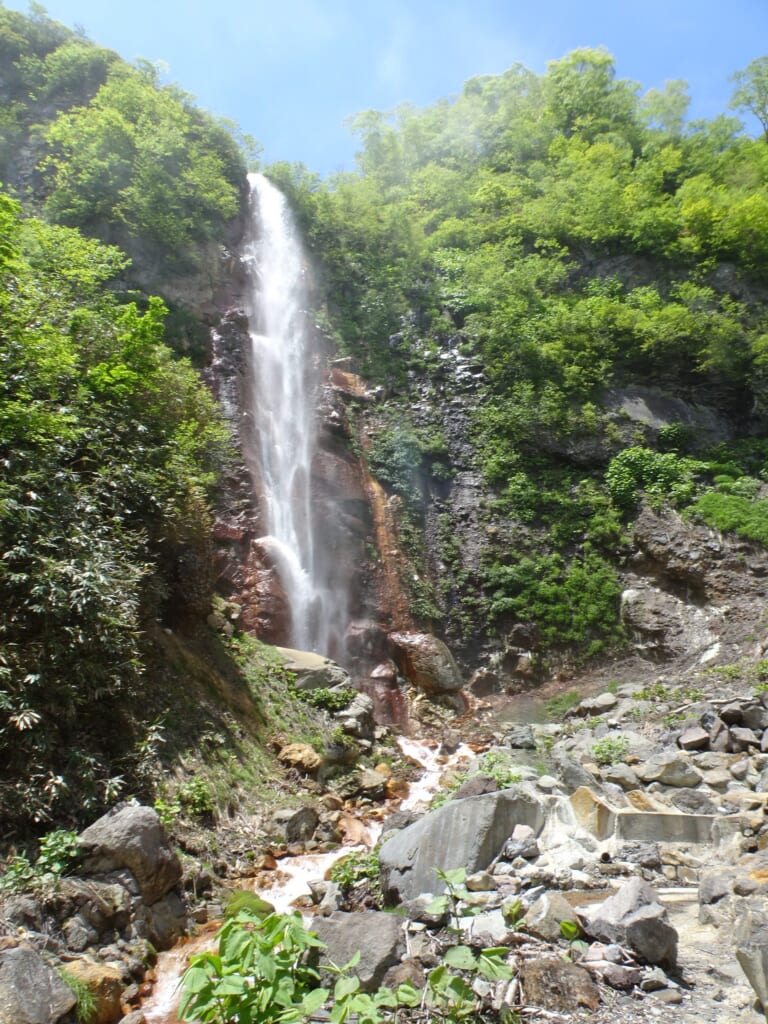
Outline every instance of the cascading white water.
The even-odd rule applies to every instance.
[[[259,540],[274,562],[291,609],[291,635],[288,641],[294,647],[329,654],[343,626],[339,621],[339,611],[345,604],[328,580],[328,557],[319,549],[320,527],[312,513],[311,473],[316,441],[314,409],[318,385],[317,372],[310,347],[310,324],[307,311],[306,259],[289,206],[281,193],[264,176],[251,173],[249,232],[244,251],[251,287],[247,306],[254,378],[253,414],[258,440],[256,458],[262,513],[268,535]]]

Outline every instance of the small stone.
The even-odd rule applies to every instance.
[[[743,713],[742,724],[756,732],[762,733],[768,726],[768,709],[759,704],[753,704],[744,708]]]
[[[713,904],[724,898],[730,894],[731,890],[732,879],[730,875],[715,871],[704,874],[701,878],[699,884],[699,903],[705,905]]]
[[[729,771],[725,769],[712,769],[714,770],[705,771],[703,775],[703,782],[710,788],[719,792],[724,792],[727,788],[728,784],[732,781],[732,777]]]
[[[622,763],[606,767],[601,773],[603,780],[607,783],[619,786],[622,790],[627,791],[637,790],[639,784],[639,780],[636,772],[627,764]]]
[[[739,726],[733,726],[729,729],[732,748],[737,752],[749,750],[751,748],[758,748],[760,745],[760,741],[751,728]]]
[[[578,714],[582,716],[590,716],[601,715],[615,707],[618,702],[616,695],[609,692],[604,692],[593,697],[584,699],[578,706]]]
[[[746,778],[750,768],[750,762],[746,759],[742,759],[730,765],[730,773],[735,780],[742,781]]]
[[[720,712],[720,717],[727,725],[731,726],[735,725],[737,726],[741,725],[743,718],[743,709],[741,704],[737,702],[733,702],[724,706]]]
[[[698,789],[681,788],[673,791],[670,795],[671,802],[678,809],[689,814],[716,814],[716,806],[710,796]]]
[[[550,892],[543,895],[533,903],[525,915],[524,922],[527,930],[532,934],[546,941],[556,941],[562,937],[561,925],[564,921],[578,926],[578,918],[571,904],[561,894],[554,892]]]
[[[701,782],[703,777],[700,771],[681,754],[677,754],[673,751],[666,750],[651,757],[643,764],[638,766],[637,774],[644,783],[658,782],[663,785],[678,787],[697,787]]]
[[[550,775],[545,774],[539,777],[536,782],[538,788],[545,792],[552,792],[556,790],[561,786],[557,779]]]
[[[609,963],[599,969],[600,976],[604,982],[613,988],[622,991],[630,991],[637,985],[641,978],[641,972],[640,968],[627,966],[613,963]]]
[[[725,722],[720,718],[717,717],[710,728],[710,747],[713,752],[727,752],[730,748],[730,732]]]
[[[654,992],[668,987],[669,981],[666,974],[659,966],[650,968],[646,968],[639,986],[643,992]]]
[[[678,738],[677,743],[681,749],[690,751],[697,750],[703,750],[708,747],[710,740],[709,732],[699,726],[695,726],[685,730]]]
[[[572,1013],[575,1007],[580,1006],[593,1011],[600,1005],[600,994],[588,971],[581,967],[564,961],[545,958],[538,958],[521,963],[519,974],[520,981],[528,1003],[551,1011]]]
[[[503,742],[512,749],[521,749],[536,750],[536,744],[532,729],[530,725],[520,723],[510,727],[504,737]]]
[[[282,748],[278,754],[278,759],[281,763],[310,775],[317,772],[322,765],[324,759],[309,744],[299,743],[291,743]]]
[[[497,889],[497,884],[493,876],[487,871],[479,871],[467,877],[465,883],[466,889],[471,892],[489,892]]]
[[[652,998],[656,1001],[666,1005],[676,1005],[683,1002],[683,996],[679,989],[675,989],[669,988],[652,993]]]

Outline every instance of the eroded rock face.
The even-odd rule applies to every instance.
[[[717,627],[721,618],[719,611],[702,608],[689,603],[674,595],[652,586],[629,587],[622,595],[621,608],[622,621],[634,638],[636,648],[648,657],[661,660],[670,658],[683,652],[705,651],[717,641]]]
[[[446,644],[432,634],[412,632],[396,632],[389,635],[394,660],[402,673],[415,685],[428,694],[435,695],[454,693],[462,688],[463,680],[457,665]]]
[[[641,570],[653,576],[684,584],[710,600],[733,595],[745,595],[751,591],[755,596],[764,593],[768,555],[756,545],[746,544],[737,538],[724,537],[708,527],[685,520],[673,510],[657,511],[644,505],[633,525],[633,540],[638,552],[636,563]]]
[[[132,873],[146,903],[152,904],[158,901],[178,883],[182,874],[182,867],[156,812],[151,808],[128,804],[113,809],[82,832],[78,838],[83,855],[82,872],[90,874],[104,874],[126,868]]]

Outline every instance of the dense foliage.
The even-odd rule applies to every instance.
[[[252,139],[243,146],[234,125],[220,122],[195,106],[191,97],[174,86],[161,86],[156,68],[141,60],[136,67],[48,18],[42,6],[32,4],[29,18],[0,6],[0,181],[13,185],[21,198],[44,210],[47,217],[113,244],[142,261],[142,276],[162,286],[164,275],[191,270],[200,259],[200,243],[223,238],[227,222],[237,215],[245,173],[244,151],[251,149]]]
[[[189,365],[173,357],[163,342],[163,304],[151,298],[143,311],[134,303],[120,304],[104,286],[126,263],[119,250],[85,238],[75,230],[22,218],[18,203],[0,194],[0,521],[0,817],[45,820],[63,805],[89,810],[114,797],[124,784],[114,766],[131,735],[125,724],[131,702],[144,686],[141,629],[154,618],[169,621],[208,607],[211,587],[208,496],[227,444],[213,401]]]
[[[436,555],[450,570],[440,583],[445,626],[455,642],[478,630],[471,593],[483,588],[482,616],[492,632],[520,622],[529,624],[540,648],[602,649],[619,636],[617,560],[622,553],[622,524],[646,494],[758,538],[763,512],[751,496],[696,497],[703,490],[716,488],[722,453],[705,453],[694,429],[672,422],[660,430],[629,421],[609,405],[608,391],[641,385],[715,408],[739,435],[765,429],[768,233],[768,146],[730,116],[688,123],[686,83],[675,81],[641,95],[638,84],[617,78],[613,58],[603,49],[584,49],[552,62],[542,77],[516,65],[502,75],[471,79],[458,96],[421,111],[405,105],[388,114],[367,111],[353,125],[361,141],[359,172],[321,181],[298,166],[276,165],[269,172],[291,194],[322,272],[328,324],[365,372],[389,387],[396,407],[375,419],[370,462],[382,481],[397,494],[422,495],[426,512],[452,473],[479,464],[496,503],[483,514],[489,528],[481,571],[469,570],[448,540]],[[451,372],[474,371],[472,423],[434,472],[418,445],[419,431],[452,433],[445,403]],[[766,57],[735,74],[734,108],[766,124]]]

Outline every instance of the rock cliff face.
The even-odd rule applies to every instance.
[[[325,367],[317,405],[318,448],[312,469],[313,510],[327,526],[327,557],[348,598],[348,625],[343,649],[325,652],[345,664],[359,680],[373,676],[381,687],[391,650],[388,634],[434,632],[429,615],[419,615],[408,586],[414,563],[402,535],[402,498],[386,492],[367,466],[366,449],[377,436],[388,400],[354,373],[348,360],[335,360],[326,339],[316,333],[316,359]],[[452,473],[447,480],[420,469],[420,513],[416,528],[423,536],[421,567],[446,618],[442,632],[466,673],[484,664],[484,691],[529,685],[535,678],[534,636],[524,623],[517,623],[501,638],[489,634],[484,624],[482,562],[490,546],[518,543],[526,526],[492,512],[492,495],[483,481],[469,427],[470,408],[482,397],[482,379],[469,360],[456,354],[447,359],[438,380],[412,384],[420,397],[410,410],[416,427],[441,429]],[[716,658],[723,644],[740,642],[755,631],[768,588],[768,554],[760,547],[682,519],[677,513],[644,507],[636,519],[621,558],[622,618],[632,646],[642,657],[659,663],[674,658]],[[216,570],[219,593],[241,606],[241,626],[269,643],[287,644],[291,613],[269,545],[264,545],[258,479],[247,457],[255,442],[248,329],[235,285],[226,296],[234,300],[212,332],[212,358],[206,374],[237,439],[240,454],[227,479],[215,526]],[[729,428],[712,409],[692,408],[647,389],[607,395],[608,405],[633,429],[655,430],[686,417],[711,439],[726,437]],[[605,462],[610,452],[573,449],[570,458]],[[408,678],[414,675],[401,659],[394,659]]]
[[[316,327],[312,340],[317,380],[315,425],[318,442],[311,473],[312,510],[327,534],[322,554],[346,598],[346,633],[333,650],[321,652],[341,662],[372,691],[396,687],[402,674],[419,685],[392,634],[439,635],[457,660],[457,680],[476,674],[476,693],[524,689],[560,670],[556,655],[542,671],[541,639],[528,616],[491,623],[487,614],[492,595],[487,566],[505,552],[536,552],[540,538],[533,523],[498,506],[499,495],[483,476],[473,414],[484,399],[486,384],[481,367],[451,341],[439,354],[439,365],[409,373],[407,382],[375,389],[357,374],[351,359],[338,359],[328,338]],[[672,510],[643,506],[613,556],[621,591],[621,618],[630,648],[649,662],[717,660],[728,646],[755,634],[768,583],[768,557],[762,548],[683,519]],[[241,607],[239,625],[269,643],[290,644],[291,610],[262,518],[259,471],[249,454],[256,446],[252,357],[245,311],[247,283],[239,262],[226,251],[216,300],[223,311],[213,327],[208,379],[232,428],[239,452],[225,483],[215,526],[215,568],[219,593]],[[633,444],[654,446],[669,428],[685,430],[699,449],[733,439],[735,428],[716,407],[685,401],[652,385],[606,389],[601,399],[602,434],[543,433],[535,438],[539,451],[586,479],[602,478],[613,455]],[[440,456],[432,459],[427,446],[409,469],[408,492],[375,465],[380,438],[402,426],[419,437],[440,438]],[[454,692],[458,687],[428,684],[426,690]],[[201,308],[210,319],[210,300],[203,295]]]
[[[313,512],[324,524],[325,548],[322,555],[332,563],[332,571],[348,598],[350,627],[344,649],[322,653],[372,668],[384,651],[383,631],[398,617],[387,605],[387,588],[369,556],[376,548],[377,533],[371,499],[371,481],[359,459],[353,453],[355,442],[354,406],[368,399],[361,382],[336,367],[326,370],[316,412],[318,445],[312,468],[311,490]],[[289,641],[291,613],[269,545],[260,540],[266,531],[260,512],[261,499],[257,467],[248,459],[256,441],[252,410],[254,368],[251,363],[247,318],[237,305],[226,312],[213,332],[211,362],[206,375],[233,429],[240,455],[225,483],[215,527],[216,565],[219,592],[242,606],[241,625],[268,643],[285,644]],[[328,365],[330,353],[323,338],[317,334],[317,359]]]

